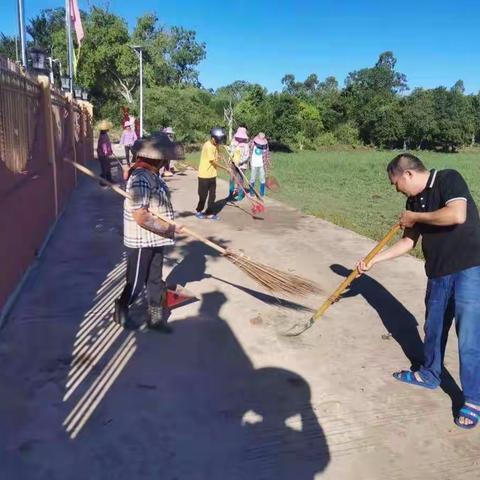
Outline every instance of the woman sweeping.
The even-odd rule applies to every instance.
[[[249,151],[248,136],[247,130],[244,126],[240,126],[235,133],[228,150],[235,167],[245,172],[248,166]],[[242,200],[244,196],[244,187],[242,175],[236,174],[233,170],[230,175],[229,194],[229,200]],[[240,187],[237,190],[237,185]]]
[[[267,139],[264,133],[260,132],[253,140],[250,145],[250,165],[251,169],[250,184],[250,195],[253,196],[257,177],[259,177],[260,185],[260,195],[262,198],[265,194],[265,189],[266,173],[270,167],[271,163],[271,156]]]
[[[97,156],[100,163],[101,169],[101,177],[110,182],[112,182],[111,170],[110,163],[110,158],[113,153],[110,139],[108,133],[112,126],[110,122],[106,120],[102,120],[98,126],[100,132],[97,145]],[[101,182],[100,185],[105,188],[107,185]]]

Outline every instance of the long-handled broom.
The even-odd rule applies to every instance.
[[[209,246],[215,250],[240,269],[247,275],[263,287],[273,294],[283,294],[299,296],[305,296],[311,294],[319,293],[321,290],[315,283],[294,274],[286,273],[255,261],[243,254],[230,251],[189,229],[183,226],[183,232]],[[126,198],[130,198],[127,192],[115,185],[98,176],[91,170],[86,167],[68,159],[64,160],[71,164],[81,172],[107,185],[117,193]],[[172,225],[176,225],[176,223],[169,219],[162,216],[157,215],[161,220]]]
[[[355,267],[348,277],[344,279],[336,289],[313,315],[309,320],[301,324],[297,323],[290,328],[284,335],[289,336],[296,336],[301,334],[313,325],[315,321],[319,319],[331,305],[339,300],[341,295],[349,286],[354,280],[360,276],[358,271]],[[363,260],[367,264],[391,241],[401,227],[396,223],[385,236],[367,255]]]
[[[246,190],[245,185],[249,185],[248,180],[242,170],[236,165],[230,152],[227,147],[223,146],[224,150],[227,155],[228,160],[225,160],[222,156],[220,160],[224,162],[226,165],[216,164],[221,168],[229,172],[235,179],[240,176],[240,180],[236,181],[237,187],[243,191],[244,195],[252,204],[251,211],[252,209],[252,214],[261,213],[265,211],[265,207],[263,198],[259,194],[252,184],[249,186],[250,194],[252,191],[255,197],[251,197]]]

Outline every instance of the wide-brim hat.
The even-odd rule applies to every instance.
[[[113,124],[108,120],[102,120],[98,123],[97,127],[100,131],[109,130],[112,128]]]
[[[162,132],[166,134],[170,134],[173,135],[174,133],[174,131],[172,127],[167,127],[163,129]]]
[[[238,128],[234,135],[234,138],[244,140],[248,140],[248,135],[247,131],[245,127],[238,127]]]
[[[172,142],[166,134],[162,132],[154,133],[148,138],[137,140],[132,147],[132,151],[136,156],[158,161],[165,160],[178,160],[184,158],[184,151],[182,146],[176,142]]]
[[[259,132],[254,138],[253,141],[258,145],[267,145],[268,143],[267,139],[264,133],[263,132]]]

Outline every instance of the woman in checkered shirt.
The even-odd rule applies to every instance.
[[[132,327],[128,315],[129,306],[133,303],[146,285],[149,310],[147,326],[166,333],[172,331],[167,324],[169,312],[166,302],[166,285],[162,277],[163,261],[165,247],[174,245],[174,235],[182,230],[182,227],[173,225],[159,219],[158,216],[174,220],[174,214],[168,187],[159,175],[159,171],[173,154],[172,142],[167,138],[159,136],[135,142],[132,149],[137,159],[130,170],[126,188],[129,196],[124,203],[124,244],[127,250],[127,262],[126,285],[120,297],[115,303],[114,321],[126,328]]]

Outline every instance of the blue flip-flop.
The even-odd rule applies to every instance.
[[[460,410],[454,421],[457,426],[464,429],[472,429],[476,427],[479,421],[480,417],[480,409],[475,409],[465,404]],[[467,418],[474,423],[468,425],[459,423],[461,422],[459,421],[461,417]]]
[[[436,384],[424,381],[418,381],[415,376],[414,372],[410,371],[402,371],[393,373],[393,377],[397,380],[406,383],[419,386],[430,389],[436,389],[438,385]]]

